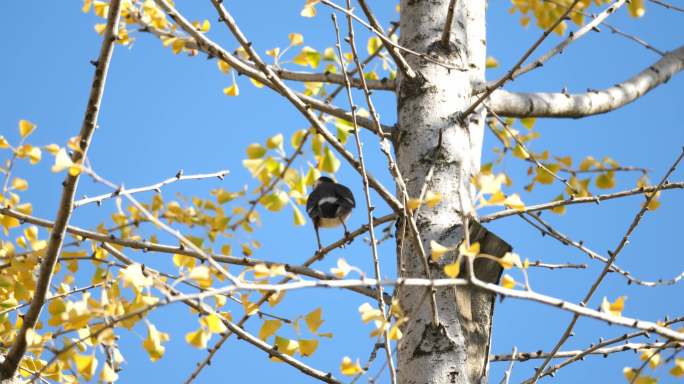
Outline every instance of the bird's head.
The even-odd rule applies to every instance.
[[[321,185],[321,184],[328,183],[334,183],[334,180],[329,177],[325,176],[320,176],[316,181],[314,185],[314,189]]]

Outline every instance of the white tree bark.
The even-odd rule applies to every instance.
[[[664,56],[658,61],[630,79],[624,82],[603,90],[595,90],[580,94],[548,93],[515,93],[502,90],[495,91],[491,96],[488,102],[493,111],[502,116],[515,117],[550,117],[577,118],[604,113],[617,109],[637,99],[659,85],[665,83],[673,76],[684,69],[684,45]]]
[[[422,207],[416,218],[424,247],[429,255],[430,239],[449,246],[457,245],[464,236],[459,212],[472,212],[470,177],[479,171],[485,112],[481,108],[461,123],[455,112],[465,110],[472,102],[473,89],[483,86],[486,52],[485,19],[485,2],[480,0],[457,0],[449,49],[441,45],[440,40],[450,0],[415,1],[401,0],[400,44],[416,51],[425,53],[439,61],[462,69],[454,70],[407,54],[407,61],[424,82],[412,82],[400,76],[398,83],[398,107],[399,129],[396,145],[397,161],[411,197],[417,197],[432,168],[434,174],[427,189],[442,195],[442,202],[434,208]],[[398,383],[485,383],[493,296],[470,287],[436,289],[439,322],[433,324],[429,293],[424,288],[402,287],[397,291],[400,302],[409,319],[398,347]],[[397,246],[401,276],[426,277],[418,249],[408,232],[402,237],[400,222]],[[443,264],[454,259],[452,255],[431,268],[432,278],[443,277]],[[493,270],[494,279],[498,278],[499,270]]]

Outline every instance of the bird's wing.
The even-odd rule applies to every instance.
[[[336,193],[336,195],[349,205],[352,208],[356,207],[355,206],[355,200],[353,194],[350,189],[343,185],[339,184],[336,184],[337,188],[335,189]]]
[[[318,210],[317,203],[321,197],[321,192],[320,188],[315,188],[308,197],[306,207],[307,213],[312,219],[318,216]]]

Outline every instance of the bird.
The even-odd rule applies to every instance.
[[[349,236],[345,221],[350,215],[352,210],[355,206],[355,200],[353,194],[349,188],[344,185],[337,183],[329,177],[325,176],[321,176],[315,181],[313,190],[307,199],[306,210],[314,225],[319,251],[322,249],[319,233],[319,227],[330,228],[342,225],[345,231],[345,237]]]

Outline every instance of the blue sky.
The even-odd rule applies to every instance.
[[[164,198],[171,199],[177,193],[207,198],[212,188],[238,189],[245,184],[256,186],[241,164],[246,146],[282,131],[286,136],[308,125],[298,112],[271,91],[255,89],[244,77],[239,79],[241,96],[229,99],[221,91],[233,81],[216,70],[216,64],[201,57],[175,56],[152,36],[136,32],[133,47],[116,47],[104,97],[100,121],[89,156],[97,173],[125,186],[145,185],[170,177],[182,168],[186,174],[231,169],[225,181],[212,180],[182,183],[163,190]],[[98,18],[80,11],[80,2],[5,1],[0,3],[3,59],[0,63],[0,133],[14,143],[18,140],[17,121],[26,118],[39,126],[29,141],[36,144],[63,143],[80,129],[93,69],[89,62],[97,56],[101,38],[92,30]],[[576,158],[610,156],[622,164],[649,168],[654,181],[659,179],[684,145],[684,131],[680,117],[684,80],[679,75],[631,105],[610,114],[578,120],[538,120],[536,127],[542,137],[531,145],[533,150],[549,149],[553,154]],[[589,88],[605,88],[630,77],[658,59],[655,54],[604,29],[601,33],[590,33],[540,69],[505,86],[509,90],[582,92]],[[305,362],[339,376],[338,366],[343,355],[366,359],[374,342],[367,336],[371,329],[361,323],[356,309],[365,299],[343,291],[311,290],[289,294],[285,304],[272,310],[280,316],[293,317],[323,306],[325,322],[321,330],[335,333],[333,340],[324,339],[315,356]],[[681,237],[682,194],[678,191],[663,192],[661,209],[646,217],[617,263],[645,279],[669,278],[682,272],[684,260],[675,240]],[[172,334],[164,359],[152,365],[141,346],[144,328],[122,333],[121,346],[127,360],[120,383],[137,382],[143,377],[176,382],[183,380],[206,353],[187,346],[182,335],[197,328],[196,317],[179,305],[158,310],[149,318],[163,331]],[[540,235],[520,219],[506,218],[488,226],[511,244],[520,255],[537,261],[589,263],[589,271],[531,271],[533,289],[574,301],[580,300],[602,267],[576,251]],[[259,51],[286,45],[288,32],[303,32],[306,44],[321,50],[335,43],[327,9],[319,6],[320,15],[315,20],[298,17],[303,2],[266,1],[257,9],[252,2],[228,2],[228,8]],[[549,350],[555,343],[572,316],[538,304],[508,299],[496,306],[493,352],[508,353],[514,345],[521,351]],[[603,253],[617,244],[640,205],[641,198],[635,197],[594,206],[576,206],[560,217],[544,214],[559,230]],[[261,351],[233,339],[222,349],[196,382],[310,382],[287,365],[268,362]],[[510,67],[541,33],[537,28],[520,28],[517,15],[508,15],[509,2],[493,0],[487,9],[488,50],[502,65],[486,74],[489,80],[496,79]],[[263,213],[264,226],[253,236],[264,244],[254,257],[296,263],[309,257],[316,242],[311,226],[293,228],[289,210],[279,213]],[[626,315],[654,320],[681,314],[682,285],[647,289],[627,285],[624,279],[610,275],[589,305],[596,308],[603,296],[628,295]],[[647,2],[646,16],[633,20],[623,8],[608,21],[666,51],[682,45],[681,15]],[[29,180],[30,188],[21,198],[33,203],[35,216],[54,218],[62,176],[50,173],[48,155],[40,166],[17,165],[16,174]],[[562,371],[553,380],[560,383],[576,382],[591,372],[594,381],[622,381],[622,366],[638,364],[638,356],[627,352],[607,359],[593,357]],[[523,192],[526,165],[511,157],[501,167],[515,177],[511,191],[519,191],[525,203],[545,202],[558,195],[562,185],[539,186],[531,193]],[[209,18],[214,26],[208,35],[231,50],[238,46],[217,20],[209,2],[180,0],[176,4],[191,20]],[[577,349],[627,330],[583,319],[564,349]],[[326,271],[340,257],[371,272],[368,247],[358,239],[353,245],[331,255],[317,267]],[[115,207],[110,201],[99,208],[94,206],[76,210],[71,223],[89,228],[108,220]],[[375,92],[383,123],[394,124],[395,106],[391,95]],[[361,202],[362,180],[345,165],[337,177],[351,187]],[[380,247],[385,276],[394,275],[394,248],[390,240]],[[398,19],[393,2],[370,2],[385,23]],[[536,364],[528,362],[515,364],[512,383],[529,377]],[[380,155],[367,155],[375,174],[390,185]],[[83,178],[78,195],[101,193],[107,189]],[[618,175],[618,189],[634,187],[636,175]],[[482,160],[493,159],[494,138],[487,134]],[[133,254],[142,262],[155,264],[168,255]],[[533,58],[551,48],[560,38],[554,34],[539,48]],[[365,216],[359,208],[350,220],[351,229],[363,224]],[[491,381],[498,381],[506,364],[493,363]],[[336,241],[342,231],[322,232],[324,242]],[[672,380],[662,368],[655,373],[666,383]],[[251,320],[247,328],[256,333],[261,321]],[[684,171],[678,170],[670,180],[684,180]],[[378,214],[389,212],[378,200]],[[337,98],[337,105],[346,106],[345,98]]]

